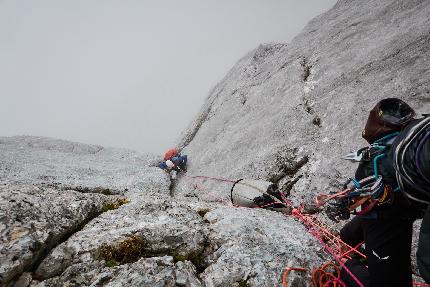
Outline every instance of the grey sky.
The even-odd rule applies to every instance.
[[[0,0],[0,136],[23,135],[38,135],[109,146],[126,147],[143,151],[160,153],[172,145],[199,110],[209,91],[244,54],[261,43],[274,42],[289,42],[311,18],[329,9],[337,1],[331,0],[156,0],[149,1],[141,0],[36,0]]]

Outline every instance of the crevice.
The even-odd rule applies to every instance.
[[[304,156],[297,161],[289,162],[280,165],[278,169],[279,171],[275,174],[269,177],[269,182],[270,181],[278,185],[279,190],[284,193],[285,196],[289,196],[291,191],[296,183],[301,179],[303,175],[296,175],[309,160],[308,156]]]
[[[201,208],[197,210],[197,214],[202,218],[204,218],[204,216],[211,210],[208,208]]]
[[[136,235],[131,235],[120,242],[112,244],[105,244],[100,247],[99,248],[95,255],[95,259],[100,260],[105,260],[105,267],[113,267],[125,264],[133,263],[143,258],[149,258],[165,256],[172,256],[174,263],[188,261],[192,263],[195,267],[198,275],[204,272],[208,265],[206,262],[206,257],[210,255],[209,241],[206,239],[201,250],[195,250],[185,254],[176,249],[169,249],[151,250],[148,242],[143,237]]]
[[[315,112],[312,107],[308,100],[306,98],[303,103],[304,109],[307,113],[313,115]]]
[[[321,118],[319,116],[315,116],[312,121],[312,124],[316,126],[321,127]]]
[[[72,236],[76,233],[80,231],[92,220],[98,217],[102,214],[110,210],[118,209],[121,206],[128,203],[128,199],[124,198],[118,198],[114,201],[110,201],[106,202],[100,207],[91,211],[84,220],[72,226],[68,230],[61,234],[57,235],[51,235],[51,237],[46,240],[46,245],[41,247],[37,254],[35,255],[32,264],[23,272],[31,272],[33,275],[33,279],[39,280],[42,279],[50,279],[48,278],[41,278],[44,276],[37,276],[35,273],[39,266],[48,255],[53,250],[58,246],[65,242]]]
[[[98,187],[91,188],[87,187],[80,186],[74,187],[66,186],[62,186],[60,190],[65,191],[69,190],[78,192],[83,193],[93,193],[107,195],[114,195],[119,193],[119,191],[116,191],[108,188]]]
[[[279,172],[276,174],[269,177],[269,181],[270,181],[277,184],[279,181],[287,176],[291,177],[295,176],[302,167],[307,163],[309,159],[308,156],[303,156],[300,160],[292,162],[288,162],[279,166]]]
[[[280,187],[280,191],[284,193],[287,197],[288,196],[290,195],[290,192],[294,186],[302,177],[302,175],[298,175],[300,176],[293,178],[290,180],[289,180],[284,184]]]
[[[238,287],[250,287],[250,286],[248,282],[249,278],[244,279],[243,281],[243,279],[237,282],[238,283]]]
[[[73,186],[65,185],[61,183],[57,182],[51,182],[47,183],[42,183],[39,185],[43,188],[52,188],[61,191],[74,191],[82,193],[90,193],[108,195],[121,195],[128,191],[127,187],[123,190],[114,189],[102,187],[101,186],[97,187],[87,187],[79,185],[80,186]]]
[[[310,65],[305,57],[302,57],[300,63],[303,69],[302,76],[302,81],[306,83],[311,73],[311,71],[312,65]]]
[[[200,277],[200,275],[209,267],[209,263],[206,259],[210,256],[215,252],[214,248],[210,245],[209,237],[205,235],[205,240],[204,240],[202,248],[200,250],[196,250],[191,252],[184,256],[179,255],[178,257],[178,251],[174,251],[166,255],[169,255],[173,257],[175,264],[179,261],[186,261],[186,260],[192,263],[196,269],[197,277],[201,278]]]
[[[240,101],[242,105],[246,105],[245,104],[247,101],[247,97],[246,96],[241,94],[240,97]]]
[[[169,191],[170,196],[173,197],[174,197],[174,192],[176,185],[176,181],[170,178]]]

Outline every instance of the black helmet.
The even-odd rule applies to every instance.
[[[387,98],[379,102],[379,114],[382,120],[386,123],[392,125],[403,126],[407,123],[414,118],[415,114],[414,110],[407,104],[401,100],[396,98]]]
[[[399,131],[414,118],[415,114],[414,110],[402,100],[395,98],[388,98],[380,101],[376,105],[370,112],[365,128],[363,131],[362,135],[364,139],[371,143],[385,135],[394,132]]]

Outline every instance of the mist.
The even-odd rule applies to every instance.
[[[124,147],[146,152],[159,153],[172,146],[199,110],[209,91],[241,57],[261,43],[274,42],[289,42],[304,26],[310,19],[335,5],[335,0],[314,1],[272,0],[207,0],[132,1],[85,0],[61,1],[56,0],[22,1],[0,0],[0,136],[26,135],[45,136],[106,146]]]

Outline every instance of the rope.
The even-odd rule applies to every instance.
[[[232,180],[223,178],[213,177],[200,175],[196,176],[191,176],[185,175],[185,177],[196,179],[199,178],[204,179],[208,179],[218,181],[234,183],[236,182],[236,180]]]
[[[430,287],[430,284],[418,282],[413,282],[414,287],[415,286],[419,286]]]
[[[283,274],[283,287],[288,287],[287,280],[287,278],[289,274],[289,272],[294,270],[299,271],[306,272],[306,269],[304,268],[297,268],[289,267],[287,268],[286,268]]]
[[[360,281],[345,265],[341,260],[341,258],[337,256],[333,249],[327,244],[325,243],[323,239],[317,231],[317,228],[313,228],[311,227],[315,227],[312,221],[309,221],[307,217],[300,212],[299,210],[295,209],[294,209],[292,213],[293,216],[300,221],[306,226],[308,227],[308,230],[311,235],[313,235],[316,240],[319,241],[322,246],[323,246],[327,253],[329,253],[335,260],[348,274],[357,284],[360,287],[365,287]]]
[[[341,259],[344,258],[351,258],[348,254],[355,253],[365,258],[367,257],[357,249],[363,244],[363,242],[354,247],[352,247],[344,242],[336,236],[317,218],[308,214],[303,214],[301,210],[293,207],[292,202],[283,197],[284,205],[293,209],[291,215],[304,225],[309,233],[323,246],[325,250],[357,284],[360,287],[365,287],[360,281],[345,265]],[[325,263],[322,267],[317,269],[312,272],[312,287],[346,287],[345,283],[340,280],[340,268],[333,263]],[[299,271],[306,272],[306,268],[297,268],[289,267],[285,269],[282,277],[283,287],[288,287],[287,280],[290,271]],[[198,176],[185,176],[192,179],[208,179],[223,182],[235,183],[237,181],[223,178],[204,176],[200,175]],[[417,282],[413,282],[413,286],[430,287],[429,284]],[[329,197],[341,196],[348,192],[347,189]],[[257,208],[263,208],[271,206],[275,204],[279,204],[279,202],[273,202],[275,203],[266,204],[262,206],[257,206]],[[337,275],[336,276],[326,270],[330,267],[332,267]],[[320,203],[324,204],[328,198],[321,198]]]
[[[226,198],[221,197],[213,192],[208,190],[194,182],[192,185],[194,188],[202,192],[208,196],[216,202],[225,203],[229,200],[224,199]],[[199,175],[197,176],[190,176],[185,174],[184,173],[183,178],[188,179],[208,179],[223,182],[233,183],[236,182],[235,180],[213,177]]]
[[[312,273],[312,287],[326,287],[333,286],[335,287],[339,286],[346,287],[345,283],[340,280],[340,270],[338,266],[331,262],[328,262],[321,267],[316,269]],[[287,279],[290,271],[294,271],[292,270],[305,272],[308,271],[304,268],[297,268],[289,267],[285,269],[282,277],[283,287],[288,287]],[[334,269],[334,273],[327,271],[330,268]]]

